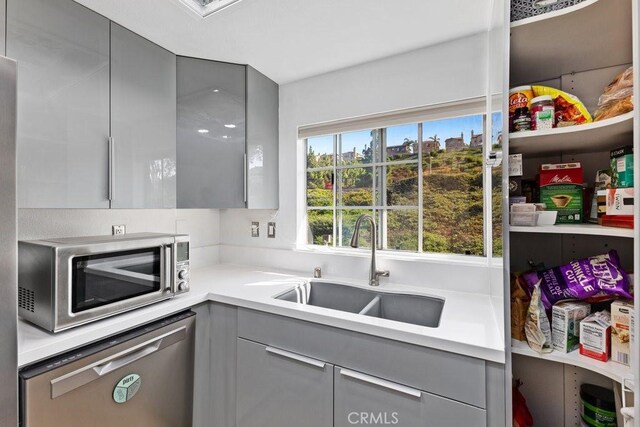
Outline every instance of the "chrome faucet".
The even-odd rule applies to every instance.
[[[377,231],[375,222],[372,216],[367,214],[363,214],[357,218],[354,228],[354,231],[351,239],[350,246],[354,248],[358,247],[360,228],[363,220],[368,220],[371,226],[371,262],[369,278],[369,286],[379,286],[379,277],[389,277],[390,273],[386,270],[378,270],[376,267],[376,253]]]

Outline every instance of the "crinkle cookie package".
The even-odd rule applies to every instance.
[[[568,264],[537,272],[525,273],[524,278],[530,290],[540,281],[541,296],[545,309],[550,310],[555,303],[562,300],[573,299],[583,300],[595,297],[606,296],[631,299],[629,288],[630,282],[627,274],[621,267],[619,257],[614,249],[605,254],[573,261]]]

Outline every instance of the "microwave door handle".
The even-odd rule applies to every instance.
[[[53,399],[79,388],[107,374],[130,364],[140,359],[179,342],[183,341],[187,335],[185,325],[154,338],[93,363],[51,380],[51,398]]]
[[[165,245],[163,249],[163,261],[164,276],[163,285],[165,286],[164,291],[168,291],[172,293],[176,293],[175,285],[175,281],[173,275],[173,269],[172,246],[170,245]]]

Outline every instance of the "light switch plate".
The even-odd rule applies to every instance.
[[[275,238],[276,230],[276,223],[274,222],[268,222],[267,235],[268,238]]]
[[[255,222],[255,221],[251,223],[251,236],[256,238],[259,237],[259,222]]]
[[[112,228],[112,235],[122,235],[126,234],[126,225],[113,225]]]

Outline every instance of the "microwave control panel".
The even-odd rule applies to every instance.
[[[177,284],[176,289],[177,293],[183,293],[189,291],[190,285],[189,281],[190,277],[189,254],[189,241],[176,242],[176,282]]]

